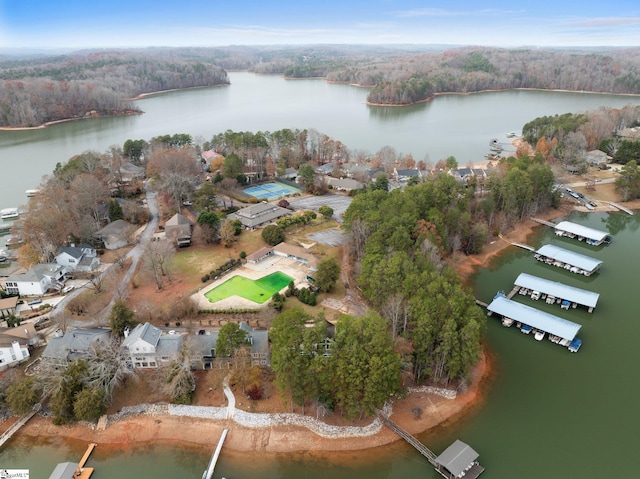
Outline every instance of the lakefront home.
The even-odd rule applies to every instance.
[[[71,362],[77,359],[86,359],[91,348],[98,342],[106,342],[110,341],[111,335],[111,330],[102,328],[91,328],[87,329],[76,329],[66,332],[63,336],[59,331],[54,337],[50,339],[41,356],[43,361],[46,361],[56,367],[66,368]]]
[[[38,344],[39,340],[33,324],[28,323],[12,328],[0,328],[0,372],[10,367],[21,363],[30,357],[30,349]]]
[[[134,369],[157,368],[162,365],[167,364],[179,357],[183,341],[183,335],[179,334],[162,334],[162,331],[148,322],[144,324],[139,324],[131,331],[125,330],[125,337],[122,346],[126,353],[131,365]]]
[[[75,271],[82,272],[91,272],[98,268],[100,261],[97,255],[96,249],[86,243],[79,246],[72,245],[67,247],[61,247],[58,252],[55,258],[56,263],[66,268],[67,272]]]
[[[65,267],[55,263],[45,263],[41,264],[37,264],[26,272],[22,273],[13,274],[8,277],[5,282],[7,294],[17,294],[21,296],[41,296],[51,289],[60,290],[63,286],[64,276],[67,272]]]
[[[124,220],[119,219],[108,224],[94,234],[95,238],[103,242],[106,249],[113,250],[126,246],[129,244],[133,230],[133,226],[131,224]]]

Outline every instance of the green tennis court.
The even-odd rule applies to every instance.
[[[232,296],[236,295],[257,303],[262,304],[271,298],[274,293],[278,292],[288,285],[294,279],[278,270],[257,280],[253,280],[239,275],[233,277],[205,293],[205,297],[212,303],[217,302]]]

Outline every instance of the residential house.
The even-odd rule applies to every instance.
[[[146,175],[146,171],[144,167],[135,165],[129,162],[119,168],[120,181],[124,183],[132,183],[132,182],[144,179]]]
[[[30,357],[30,349],[40,343],[33,324],[28,323],[23,325],[12,328],[0,328],[0,371],[4,370],[9,367],[16,365],[26,360]]]
[[[204,334],[193,335],[189,337],[189,341],[190,349],[193,353],[194,360],[191,365],[195,369],[211,369],[216,356],[216,347],[218,336],[218,331],[208,331]],[[246,322],[241,322],[238,327],[247,333],[247,338],[250,346],[251,366],[270,366],[270,350],[267,330],[257,330],[251,327]]]
[[[331,162],[323,164],[315,169],[315,173],[325,175],[331,175],[334,170],[335,166],[334,163]]]
[[[12,294],[17,294],[21,296],[41,296],[51,289],[60,290],[63,286],[64,275],[68,272],[65,267],[55,263],[44,263],[42,264],[37,264],[27,271],[23,273],[18,273],[10,275],[5,282],[7,293]]]
[[[97,255],[96,249],[87,244],[83,244],[79,246],[74,245],[67,247],[62,247],[59,249],[55,259],[56,264],[65,267],[67,272],[75,271],[82,272],[91,272],[98,268],[100,261]]]
[[[90,328],[88,329],[76,329],[54,337],[50,339],[42,354],[42,360],[50,363],[57,367],[67,368],[68,364],[77,359],[86,359],[91,346],[99,342],[109,343],[111,336],[111,330],[103,328]]]
[[[252,229],[270,223],[283,216],[291,214],[291,211],[285,208],[269,203],[263,202],[242,209],[227,216],[227,218],[231,220],[238,219],[246,229]]]
[[[163,364],[167,364],[179,357],[184,337],[180,334],[163,334],[160,329],[147,322],[144,324],[138,324],[131,332],[125,331],[125,339],[122,344],[129,358],[130,363],[134,369],[143,368],[157,368]]]
[[[202,161],[210,171],[214,163],[220,162],[221,163],[224,158],[222,155],[212,150],[207,150],[202,153],[201,158],[202,156]]]
[[[609,162],[612,158],[604,152],[600,150],[592,150],[587,152],[585,158],[588,164],[595,166],[597,166],[604,163],[605,164]]]
[[[0,299],[0,318],[4,320],[9,317],[16,315],[18,296],[9,297]]]
[[[293,245],[283,242],[281,242],[273,248],[273,254],[295,260],[308,266],[310,270],[317,271],[317,261],[314,255],[310,253],[303,247]]]
[[[166,238],[176,243],[177,247],[182,247],[189,246],[191,243],[193,228],[193,224],[191,220],[185,216],[180,214],[176,214],[165,222],[164,230]]]
[[[394,168],[393,177],[396,181],[401,182],[408,182],[411,178],[416,177],[420,180],[422,180],[422,174],[421,170],[415,169],[400,169]]]
[[[257,330],[251,327],[246,322],[241,322],[239,326],[243,330],[247,332],[247,337],[250,343],[251,365],[254,366],[270,366],[270,350],[267,330]]]
[[[134,227],[131,224],[124,220],[119,219],[108,224],[94,234],[95,238],[103,242],[106,249],[113,250],[123,247],[129,244],[131,235]]]
[[[327,180],[329,186],[338,191],[348,191],[360,189],[364,187],[363,183],[354,179],[348,178],[338,178],[329,177]]]

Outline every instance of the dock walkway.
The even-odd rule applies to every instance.
[[[40,409],[40,404],[37,404],[31,412],[20,419],[4,433],[0,437],[0,447],[2,447],[13,435],[33,417]]]
[[[437,466],[436,461],[436,455],[425,446],[418,440],[409,433],[393,422],[382,414],[377,415],[383,423],[393,431],[397,434],[404,439],[423,455],[423,456],[427,458],[429,462],[435,466]]]
[[[634,215],[633,211],[617,203],[613,202],[608,202],[609,204],[610,205],[630,215]]]
[[[221,435],[216,448],[210,460],[209,464],[207,468],[203,474],[202,479],[211,479],[219,456],[228,431],[228,429],[224,428]]]
[[[553,223],[546,220],[534,217],[530,217],[531,220],[550,227],[554,227],[555,229],[556,224]]]

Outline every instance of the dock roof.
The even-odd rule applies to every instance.
[[[606,237],[610,236],[608,232],[598,230],[575,223],[567,221],[562,221],[555,226],[556,230],[564,231],[586,238],[599,242],[603,241]]]
[[[497,295],[487,308],[489,312],[493,312],[530,326],[537,329],[560,337],[564,339],[573,340],[581,327],[581,325],[525,305],[509,299],[502,295]]]
[[[542,255],[564,263],[570,264],[586,271],[595,271],[602,263],[602,261],[553,245],[544,245],[535,252]]]
[[[514,284],[518,286],[536,291],[559,298],[568,300],[592,308],[596,306],[599,298],[599,294],[594,292],[589,291],[542,278],[525,273],[521,273],[517,278]]]
[[[436,463],[444,467],[456,477],[459,477],[480,455],[468,445],[460,440],[457,440],[452,444],[435,459]]]

